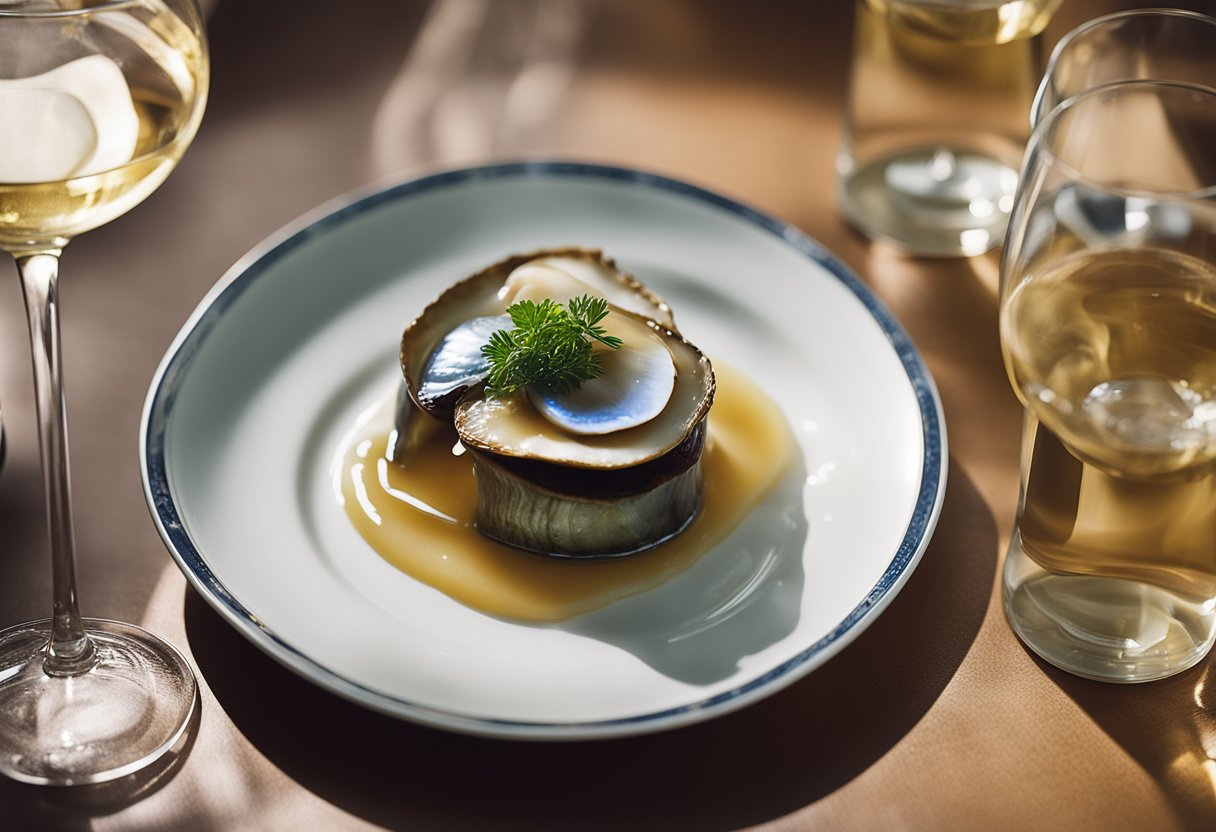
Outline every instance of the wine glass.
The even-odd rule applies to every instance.
[[[1216,86],[1216,68],[1212,60],[1213,45],[1216,41],[1216,19],[1197,12],[1177,9],[1136,9],[1102,16],[1082,24],[1065,35],[1054,47],[1031,108],[1030,121],[1032,129],[1060,102],[1084,90],[1110,83],[1132,80],[1168,80]]]
[[[1064,101],[1043,118],[1030,141],[1002,261],[1000,335],[1009,378],[1026,409],[1018,516],[1004,571],[1005,614],[1022,640],[1042,658],[1075,674],[1104,681],[1141,682],[1172,675],[1202,660],[1216,639],[1216,155],[1216,90],[1202,85],[1157,81],[1128,81],[1090,89]]]
[[[142,201],[165,180],[192,139],[202,117],[208,84],[208,62],[200,14],[194,0],[1,0],[0,5],[0,247],[15,257],[22,283],[31,336],[40,445],[52,561],[53,617],[0,631],[0,772],[20,781],[51,785],[95,784],[133,773],[159,758],[181,738],[198,704],[197,682],[183,656],[171,646],[135,625],[81,617],[78,607],[59,325],[57,279],[60,252],[70,239],[114,219]]]

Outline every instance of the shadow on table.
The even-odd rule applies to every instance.
[[[577,818],[580,828],[732,829],[778,817],[821,799],[866,770],[915,727],[952,678],[980,628],[991,593],[999,545],[994,520],[966,474],[952,466],[948,493],[935,538],[907,585],[882,616],[837,657],[805,679],[759,703],[712,721],[655,735],[597,742],[533,743],[492,740],[444,733],[372,713],[303,681],[249,644],[191,591],[185,599],[185,624],[193,655],[222,708],[253,746],[301,785],[352,814],[386,826],[459,829],[561,828]]]
[[[1130,685],[1107,684],[1079,678],[1053,667],[1027,650],[1048,676],[1158,784],[1182,828],[1209,831],[1216,826],[1216,662],[1212,657],[1179,675],[1153,683]]]
[[[17,783],[0,776],[0,806],[4,807],[0,828],[18,830],[88,830],[93,828],[93,819],[112,815],[156,793],[175,777],[189,756],[200,729],[202,708],[198,707],[186,730],[173,748],[148,768],[110,782],[86,786],[62,787],[46,787]]]

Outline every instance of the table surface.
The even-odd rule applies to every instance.
[[[848,0],[741,2],[730,0],[438,1],[360,0],[339,4],[226,1],[210,16],[213,90],[205,123],[179,169],[144,206],[71,244],[64,259],[62,299],[83,611],[143,624],[188,653],[202,682],[203,708],[188,745],[158,777],[86,794],[0,783],[0,801],[16,827],[80,829],[642,828],[1162,830],[1216,828],[1216,696],[1211,659],[1171,680],[1133,688],[1075,679],[1037,661],[1018,642],[1001,616],[999,572],[1017,500],[1020,409],[1006,379],[997,342],[997,259],[914,260],[850,232],[835,211],[833,189],[852,26]],[[949,486],[936,534],[910,582],[873,626],[824,667],[768,699],[711,722],[646,737],[587,743],[519,743],[446,734],[365,711],[298,678],[246,642],[191,590],[164,550],[144,505],[136,457],[142,400],[160,357],[201,296],[247,249],[291,219],[352,188],[444,167],[520,156],[570,158],[642,167],[718,190],[800,226],[854,268],[905,325],[937,380],[949,427]],[[50,588],[26,333],[17,281],[9,277],[0,292],[0,390],[10,449],[0,477],[0,627],[49,614]],[[521,75],[521,55],[542,59],[557,49],[568,71],[548,78],[560,92],[525,112],[503,97]],[[1082,20],[1132,3],[1067,0],[1045,34],[1047,45]],[[1212,2],[1181,5],[1212,12]]]

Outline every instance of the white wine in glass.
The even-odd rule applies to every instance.
[[[1028,133],[1026,118],[1042,65],[1042,31],[1061,0],[857,0],[855,39],[843,146],[838,158],[838,203],[847,221],[871,238],[885,240],[913,254],[948,256],[980,254],[1000,244],[1012,205],[1018,167]]]
[[[30,328],[41,453],[52,561],[53,617],[0,631],[0,773],[21,781],[47,785],[77,785],[104,782],[135,773],[164,755],[183,735],[198,705],[197,683],[179,651],[141,628],[117,622],[82,618],[78,608],[58,311],[58,262],[62,249],[74,236],[113,220],[143,200],[165,180],[194,136],[204,111],[208,84],[208,61],[200,14],[194,0],[3,0],[0,4],[0,247],[14,256],[20,274]]]
[[[1216,90],[1200,85],[1153,81],[1130,81],[1093,88],[1070,98],[1047,114],[1032,136],[1002,262],[1001,342],[1012,385],[1027,409],[1022,456],[1022,493],[1004,575],[1006,615],[1021,639],[1042,658],[1074,674],[1105,681],[1142,683],[1177,673],[1202,660],[1216,641],[1216,160]]]

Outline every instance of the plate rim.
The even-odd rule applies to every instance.
[[[203,297],[168,347],[150,383],[140,420],[140,469],[145,500],[164,545],[190,584],[226,621],[262,651],[307,680],[353,702],[388,715],[459,733],[515,739],[583,740],[651,733],[723,715],[774,693],[810,673],[850,643],[877,618],[910,577],[928,545],[941,512],[947,480],[948,452],[944,412],[932,375],[904,329],[869,287],[829,250],[797,228],[748,205],[686,181],[630,167],[571,161],[514,161],[448,169],[417,177],[359,189],[320,205],[267,236],[233,264]],[[318,234],[381,205],[458,185],[506,178],[577,178],[605,180],[669,193],[722,209],[773,236],[824,269],[850,290],[880,327],[908,377],[921,418],[923,454],[917,500],[903,536],[881,576],[862,599],[830,632],[763,674],[740,685],[694,703],[611,719],[565,722],[502,719],[451,712],[373,690],[322,665],[269,629],[224,586],[187,533],[169,485],[164,438],[179,386],[194,357],[227,308],[271,266]]]

